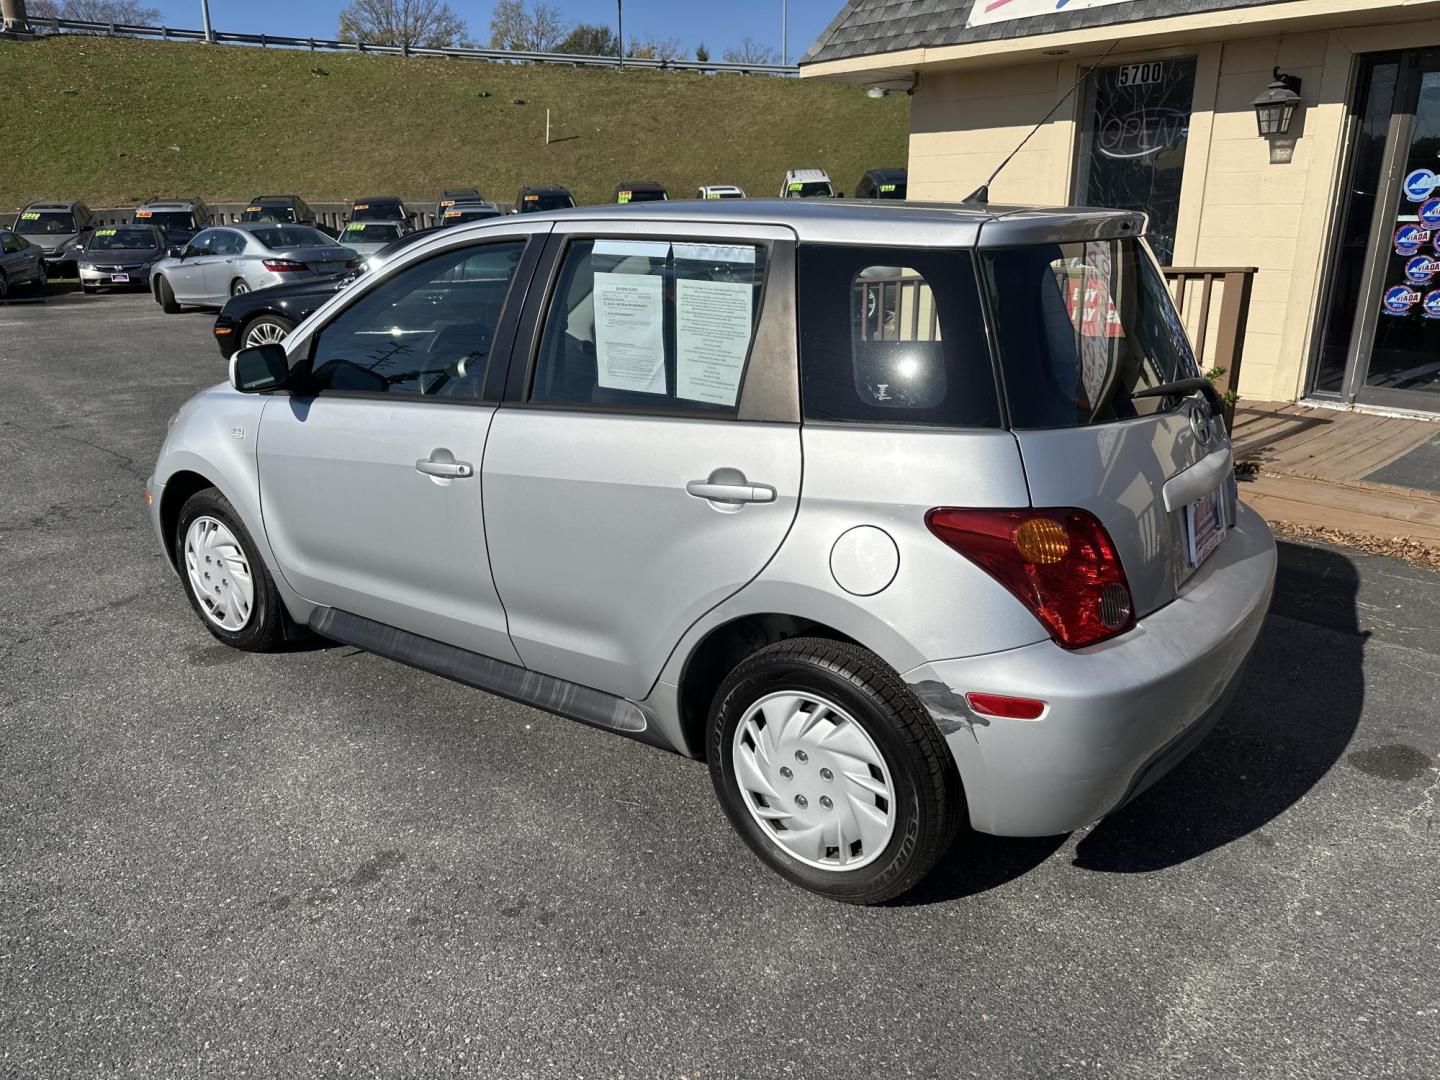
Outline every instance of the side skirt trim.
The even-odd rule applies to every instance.
[[[660,733],[651,731],[645,712],[630,700],[504,662],[334,608],[318,607],[309,615],[308,624],[317,634],[558,715],[669,748]]]

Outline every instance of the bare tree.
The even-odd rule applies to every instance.
[[[776,53],[768,47],[748,37],[743,38],[739,46],[728,49],[724,52],[724,61],[734,63],[762,65],[767,64],[774,64],[778,62]]]
[[[465,46],[469,44],[466,23],[442,0],[354,0],[340,12],[338,36],[342,40],[374,44],[434,48]]]
[[[581,23],[572,28],[566,37],[558,45],[555,51],[579,55],[610,56],[619,56],[619,44],[612,29],[602,25]]]
[[[499,0],[492,12],[490,44],[492,48],[531,52],[554,52],[570,31],[559,9],[537,0],[528,7],[522,0]]]
[[[647,38],[643,40],[632,37],[628,49],[628,56],[641,59],[655,59],[663,61],[670,61],[681,59],[685,53],[678,40],[672,38],[666,39]]]
[[[156,25],[162,16],[157,9],[144,6],[134,0],[29,0],[26,6],[29,18],[33,20],[52,18],[135,25]],[[37,27],[43,33],[44,25]]]

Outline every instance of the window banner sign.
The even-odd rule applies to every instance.
[[[1135,0],[975,0],[967,22],[967,27],[972,27],[1037,17],[1123,3],[1133,3]]]

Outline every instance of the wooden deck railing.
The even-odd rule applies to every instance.
[[[1215,381],[1218,389],[1230,400],[1229,391],[1238,388],[1255,267],[1166,267],[1162,269],[1168,281],[1184,326],[1203,370],[1224,369]],[[1227,426],[1233,426],[1233,407],[1233,403],[1226,408]]]

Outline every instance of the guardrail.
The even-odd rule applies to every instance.
[[[337,234],[348,220],[351,204],[347,202],[311,202],[310,206],[316,217],[317,224]],[[248,202],[210,202],[205,205],[209,212],[208,225],[233,224],[239,222],[246,208],[252,204]],[[134,206],[120,207],[91,207],[95,225],[103,227],[129,224],[133,218]],[[407,200],[406,204],[411,212],[410,221],[416,229],[432,226],[438,223],[433,200]],[[0,213],[0,228],[13,228],[19,212]],[[508,214],[513,207],[514,203],[500,202],[496,204],[502,212]]]
[[[214,30],[207,39],[216,43],[358,53],[368,55],[390,55],[475,60],[506,63],[549,63],[576,67],[637,68],[708,73],[734,73],[752,75],[798,76],[798,67],[791,65],[755,64],[720,61],[668,60],[646,57],[630,57],[470,48],[431,48],[402,45],[385,45],[286,35],[237,33]],[[207,41],[205,30],[32,16],[27,19],[32,33],[77,33],[150,38],[181,41]]]

